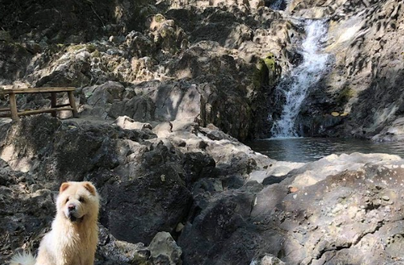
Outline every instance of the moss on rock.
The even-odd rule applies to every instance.
[[[353,97],[357,94],[356,93],[353,89],[349,87],[345,87],[345,88],[341,90],[337,97],[337,103],[342,105],[346,103]]]
[[[274,84],[278,80],[281,75],[281,69],[279,65],[277,64],[276,59],[273,53],[269,53],[265,58],[261,58],[258,62],[256,67],[256,71],[254,73],[253,79],[253,83],[255,88],[258,88],[262,86],[270,86]]]

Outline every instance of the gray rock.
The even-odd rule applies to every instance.
[[[273,255],[271,254],[265,254],[265,256],[260,259],[256,260],[254,260],[249,264],[252,265],[285,265],[285,263]]]
[[[109,111],[108,112],[108,116],[113,117],[111,118],[116,118],[120,116],[129,116],[134,120],[140,122],[149,122],[155,120],[155,104],[151,98],[143,96],[136,96],[128,100],[126,98],[125,100],[113,103]]]
[[[122,96],[124,91],[124,87],[119,83],[110,81],[98,86],[86,87],[81,90],[86,100],[88,107],[84,106],[88,110],[83,112],[84,115],[88,114],[92,115],[101,116],[102,118],[106,118],[107,114],[115,100],[122,100]]]
[[[168,265],[181,265],[182,263],[181,257],[182,251],[180,247],[178,247],[176,243],[170,234],[166,232],[158,232],[151,242],[149,246],[150,252],[155,264]],[[160,262],[162,256],[166,257],[167,262]]]
[[[1,79],[0,84],[1,85],[12,83],[14,80],[18,80],[22,78],[26,73],[26,66],[27,68],[32,57],[32,56],[23,46],[17,43],[12,43],[14,42],[4,40],[0,40],[0,72],[1,70],[0,79]]]
[[[152,129],[152,125],[148,123],[135,122],[134,120],[126,116],[120,116],[116,119],[115,123],[120,127],[123,129],[131,130],[135,130]]]
[[[97,264],[137,264],[141,262],[159,264],[203,264],[248,264],[254,261],[264,262],[263,257],[273,255],[287,264],[309,263],[320,264],[355,262],[373,264],[391,264],[401,257],[400,213],[403,206],[400,199],[404,161],[397,156],[374,154],[333,155],[292,169],[295,165],[271,160],[255,153],[234,139],[217,132],[216,136],[223,139],[211,139],[207,136],[214,127],[202,128],[191,126],[177,127],[164,138],[151,138],[147,130],[127,130],[105,122],[78,120],[60,121],[45,115],[22,119],[20,123],[3,124],[0,130],[2,137],[0,154],[5,154],[13,149],[9,167],[4,161],[0,166],[0,202],[3,213],[2,233],[14,236],[1,238],[3,260],[8,258],[14,250],[23,245],[24,237],[29,236],[27,248],[34,250],[54,215],[53,192],[61,181],[68,179],[87,179],[94,182],[102,197],[100,249],[97,253]],[[138,243],[149,244],[159,231],[168,231],[177,238],[183,254],[150,256],[149,250],[158,249],[156,241],[148,248]],[[284,174],[280,183],[265,183],[265,187],[257,181],[270,172],[276,173],[277,166]],[[23,160],[30,166],[28,174],[16,171]],[[198,143],[203,140],[207,145],[203,150]],[[171,238],[168,245],[175,245]],[[181,144],[175,139],[184,139]]]
[[[184,257],[184,264],[201,264],[205,263],[214,264],[231,264],[235,262],[238,264],[248,264],[248,260],[251,261],[253,253],[253,245],[243,249],[241,245],[246,244],[245,247],[251,243],[256,238],[250,238],[250,234],[247,233],[241,228],[247,225],[247,221],[253,202],[254,197],[252,194],[240,192],[226,192],[225,194],[219,195],[214,198],[206,204],[208,202],[197,202],[193,207],[190,218],[185,227],[178,241],[179,246],[182,248]],[[236,255],[239,251],[243,251],[243,255],[237,255],[237,261],[232,258],[232,255]],[[230,242],[238,242],[241,244],[234,244]]]
[[[97,260],[96,264],[127,264],[140,264],[151,265],[153,264],[150,258],[150,250],[141,243],[134,244],[122,241],[116,240],[116,238],[110,234],[105,227],[101,226],[100,229],[99,248],[97,254]]]

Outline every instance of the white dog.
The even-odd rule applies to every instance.
[[[60,187],[56,208],[57,208],[57,213],[52,225],[52,230],[45,235],[40,244],[38,255],[36,259],[29,253],[18,254],[14,256],[10,262],[10,265],[93,265],[95,253],[98,241],[98,227],[97,223],[99,210],[99,196],[94,186],[89,182],[65,182]]]

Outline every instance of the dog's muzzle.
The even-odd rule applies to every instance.
[[[79,218],[79,217],[75,216],[77,215],[77,209],[75,205],[71,204],[72,205],[68,205],[68,212],[67,216],[70,221],[73,222],[79,222],[83,220],[84,216]]]

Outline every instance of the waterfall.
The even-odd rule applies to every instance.
[[[285,0],[277,0],[273,2],[270,6],[271,9],[276,10],[281,10],[283,5],[287,3]]]
[[[295,125],[296,119],[300,111],[300,108],[310,89],[316,85],[316,84],[326,72],[326,68],[329,55],[321,52],[321,47],[325,40],[328,27],[326,20],[307,20],[305,23],[306,38],[303,42],[301,51],[303,58],[302,63],[292,70],[290,74],[281,80],[275,91],[280,94],[285,98],[285,102],[283,108],[280,119],[275,121],[271,130],[273,138],[286,137],[297,137],[299,136],[295,129]]]

